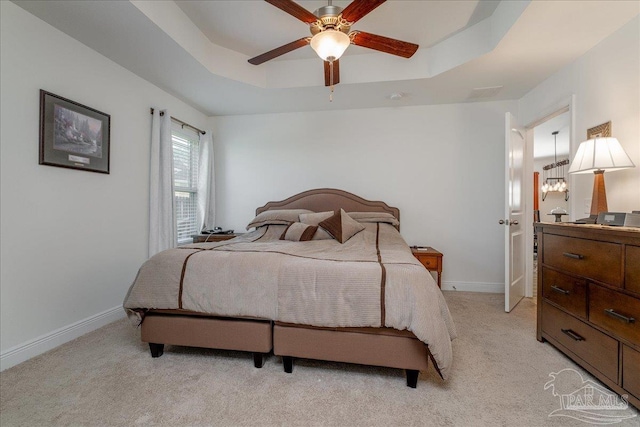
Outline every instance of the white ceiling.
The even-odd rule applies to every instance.
[[[209,115],[220,115],[323,110],[519,99],[548,77],[580,56],[640,13],[640,1],[399,1],[389,0],[354,25],[356,29],[420,44],[420,50],[409,60],[355,46],[350,46],[340,61],[341,83],[335,87],[334,102],[329,102],[329,91],[324,85],[322,62],[308,46],[258,66],[248,64],[247,59],[309,34],[305,24],[263,1],[73,1],[34,1],[14,0],[16,4],[147,80]],[[502,86],[493,96],[477,98],[471,96],[473,89]],[[320,1],[298,1],[310,12],[327,3]],[[388,98],[393,93],[404,94],[398,101]],[[335,1],[335,5],[345,7],[349,1]]]
[[[265,2],[245,1],[186,1],[176,1],[178,6],[212,43],[228,48],[252,57],[256,56],[291,41],[310,35],[308,26]],[[500,0],[484,1],[412,1],[409,8],[400,1],[389,0],[359,21],[353,28],[419,44],[422,48],[429,47],[446,38],[489,17],[499,4]],[[278,59],[316,58],[315,54],[311,48],[297,50]],[[297,1],[306,9],[312,12],[322,6],[327,5],[327,1]],[[349,48],[349,55],[361,54],[371,52],[364,48],[353,46]],[[351,1],[332,1],[333,6],[345,8]]]

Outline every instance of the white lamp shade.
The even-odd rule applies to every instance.
[[[333,61],[339,59],[350,44],[351,41],[348,35],[340,31],[328,29],[319,33],[318,33],[313,36],[310,42],[311,46],[323,61]]]
[[[607,137],[603,138],[595,138],[582,142],[579,147],[569,169],[568,173],[573,174],[590,173],[599,170],[607,170],[612,171],[635,167],[635,166],[616,138]]]

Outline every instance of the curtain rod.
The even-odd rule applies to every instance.
[[[207,133],[206,132],[200,129],[185,122],[174,117],[171,117],[172,120],[177,122],[183,126],[183,127],[187,127],[191,128],[199,133],[203,135]],[[149,113],[153,114],[155,108],[151,108]],[[164,115],[164,111],[160,111],[160,116]]]

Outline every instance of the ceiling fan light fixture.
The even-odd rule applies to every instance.
[[[310,41],[310,45],[322,60],[331,62],[339,59],[351,43],[351,40],[348,35],[340,31],[328,29],[314,35]]]

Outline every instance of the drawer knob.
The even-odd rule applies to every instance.
[[[561,329],[562,332],[568,336],[576,341],[584,341],[584,338],[570,329]]]
[[[563,256],[568,257],[573,259],[577,259],[580,260],[584,258],[584,256],[579,254],[572,253],[566,252],[565,253],[564,251]]]
[[[554,285],[552,285],[551,288],[554,291],[558,293],[560,293],[564,295],[569,295],[570,292]]]
[[[614,311],[614,309],[605,309],[604,312],[610,316],[621,320],[627,323],[634,323],[636,319],[632,317],[628,317]]]

